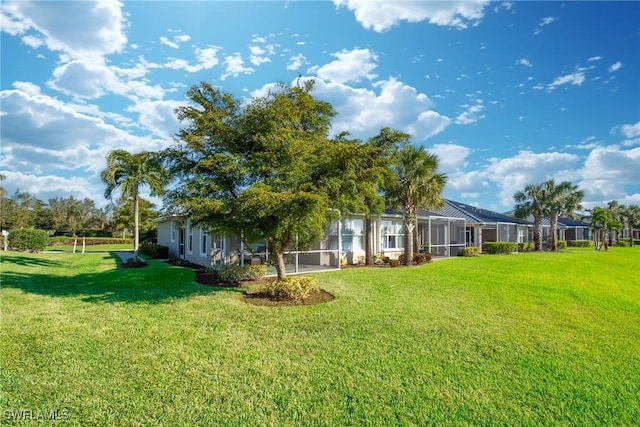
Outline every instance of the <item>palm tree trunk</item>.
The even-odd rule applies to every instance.
[[[550,216],[550,226],[551,230],[550,237],[549,247],[551,251],[558,251],[557,238],[558,219],[558,215],[556,212],[552,212]]]
[[[137,192],[134,196],[134,259],[138,259],[139,241],[139,196]]]
[[[542,224],[540,219],[538,218],[534,218],[534,247],[535,251],[541,251],[542,249]]]
[[[414,224],[406,220],[405,225],[405,238],[404,265],[410,266],[412,262],[413,246],[413,232],[415,228]]]

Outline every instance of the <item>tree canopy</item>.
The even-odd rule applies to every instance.
[[[169,208],[187,213],[193,222],[207,227],[211,232],[232,233],[248,241],[266,240],[275,259],[279,279],[285,276],[284,254],[288,251],[307,249],[322,237],[330,220],[338,218],[338,213],[363,212],[366,195],[375,193],[368,170],[387,147],[384,143],[363,143],[348,138],[348,133],[329,138],[330,124],[335,112],[330,104],[316,99],[311,95],[314,83],[310,80],[290,86],[282,84],[264,96],[253,99],[244,105],[232,95],[205,83],[192,87],[186,94],[193,104],[177,109],[178,118],[187,125],[177,133],[178,143],[165,152],[172,175],[180,183],[167,192],[166,202]]]

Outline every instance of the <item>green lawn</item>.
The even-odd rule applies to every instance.
[[[607,252],[578,248],[555,254],[541,253],[447,259],[416,268],[350,269],[317,275],[323,288],[337,296],[333,302],[315,306],[264,307],[245,304],[238,289],[213,289],[193,283],[193,272],[156,261],[144,269],[116,269],[116,260],[107,253],[76,254],[52,253],[33,255],[2,253],[0,410],[5,422],[15,410],[63,411],[68,425],[341,425],[639,425],[640,419],[640,281],[638,274],[640,249],[612,248]]]
[[[88,253],[88,251],[113,251],[124,250],[133,251],[133,246],[132,242],[127,244],[108,244],[90,245],[86,245],[85,249]],[[47,246],[46,251],[60,251],[73,252],[73,245],[58,245],[56,246]],[[76,252],[82,252],[82,246],[81,241],[76,247]]]

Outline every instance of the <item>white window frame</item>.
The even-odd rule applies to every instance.
[[[199,239],[200,245],[200,254],[198,254],[202,257],[207,257],[208,255],[207,244],[208,244],[210,239],[208,234],[205,230],[201,228],[200,231]],[[204,240],[204,246],[203,243],[203,238]]]
[[[381,246],[382,251],[389,251],[400,250],[404,249],[404,224],[402,220],[389,219],[381,220],[380,228]],[[400,225],[396,233],[392,233],[386,234],[384,232],[385,226],[385,222],[395,223]],[[386,247],[387,242],[389,237],[391,237],[392,235],[395,239],[395,247]],[[403,246],[396,245],[401,238],[403,241]]]
[[[364,219],[360,218],[350,218],[342,220],[342,250],[350,252],[357,252],[364,251],[364,225]],[[356,220],[360,223],[361,227],[360,228],[359,233],[345,233],[345,230],[353,231],[356,227],[354,227]],[[354,242],[355,238],[359,240],[359,248],[354,249]],[[347,242],[349,242],[349,249],[347,250]]]
[[[172,243],[175,243],[176,239],[177,231],[177,225],[176,221],[171,221],[170,226],[170,239]]]
[[[187,253],[191,255],[193,254],[193,229],[190,218],[189,220],[188,218],[186,225],[187,230]]]

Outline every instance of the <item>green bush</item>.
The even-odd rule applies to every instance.
[[[516,246],[516,242],[484,242],[483,245],[483,249],[485,253],[492,254],[509,254],[515,251]]]
[[[526,252],[531,251],[533,250],[535,246],[534,242],[520,242],[517,244],[518,252]]]
[[[133,247],[133,239],[129,238],[94,237],[88,237],[84,239],[87,246],[96,245],[119,244],[131,244]],[[72,246],[77,238],[65,236],[58,236],[49,238],[49,246]],[[82,245],[83,238],[78,236],[77,241],[78,245]]]
[[[45,230],[27,229],[16,229],[9,231],[8,240],[8,248],[14,250],[25,252],[38,252],[46,249],[48,241],[48,234]]]
[[[630,247],[630,244],[629,239],[621,239],[617,245],[617,246],[622,247]]]
[[[567,241],[567,246],[572,247],[591,247],[594,245],[593,241],[589,240],[570,240],[572,241]]]
[[[425,254],[419,253],[414,253],[413,256],[413,262],[419,265],[426,263],[426,258]]]
[[[566,249],[567,245],[567,241],[563,240],[558,240],[557,244],[557,248],[560,250],[562,249]]]
[[[229,264],[229,265],[221,265],[218,271],[218,276],[221,281],[237,284],[245,277],[245,268],[239,265]]]
[[[463,256],[466,257],[478,257],[480,254],[480,248],[477,246],[469,246],[464,248],[463,252]]]
[[[137,268],[144,267],[148,266],[148,263],[142,258],[137,258],[133,257],[122,263],[122,267],[125,268]]]
[[[265,291],[270,298],[277,300],[291,300],[301,302],[313,294],[319,291],[317,280],[311,277],[297,276],[286,278],[285,279],[272,281],[265,286]]]
[[[267,265],[247,265],[243,267],[245,273],[244,278],[247,280],[259,280],[265,277],[267,273]]]
[[[140,245],[139,249],[140,253],[141,253],[150,257],[153,259],[169,259],[169,248],[165,246],[152,243],[145,242]]]

